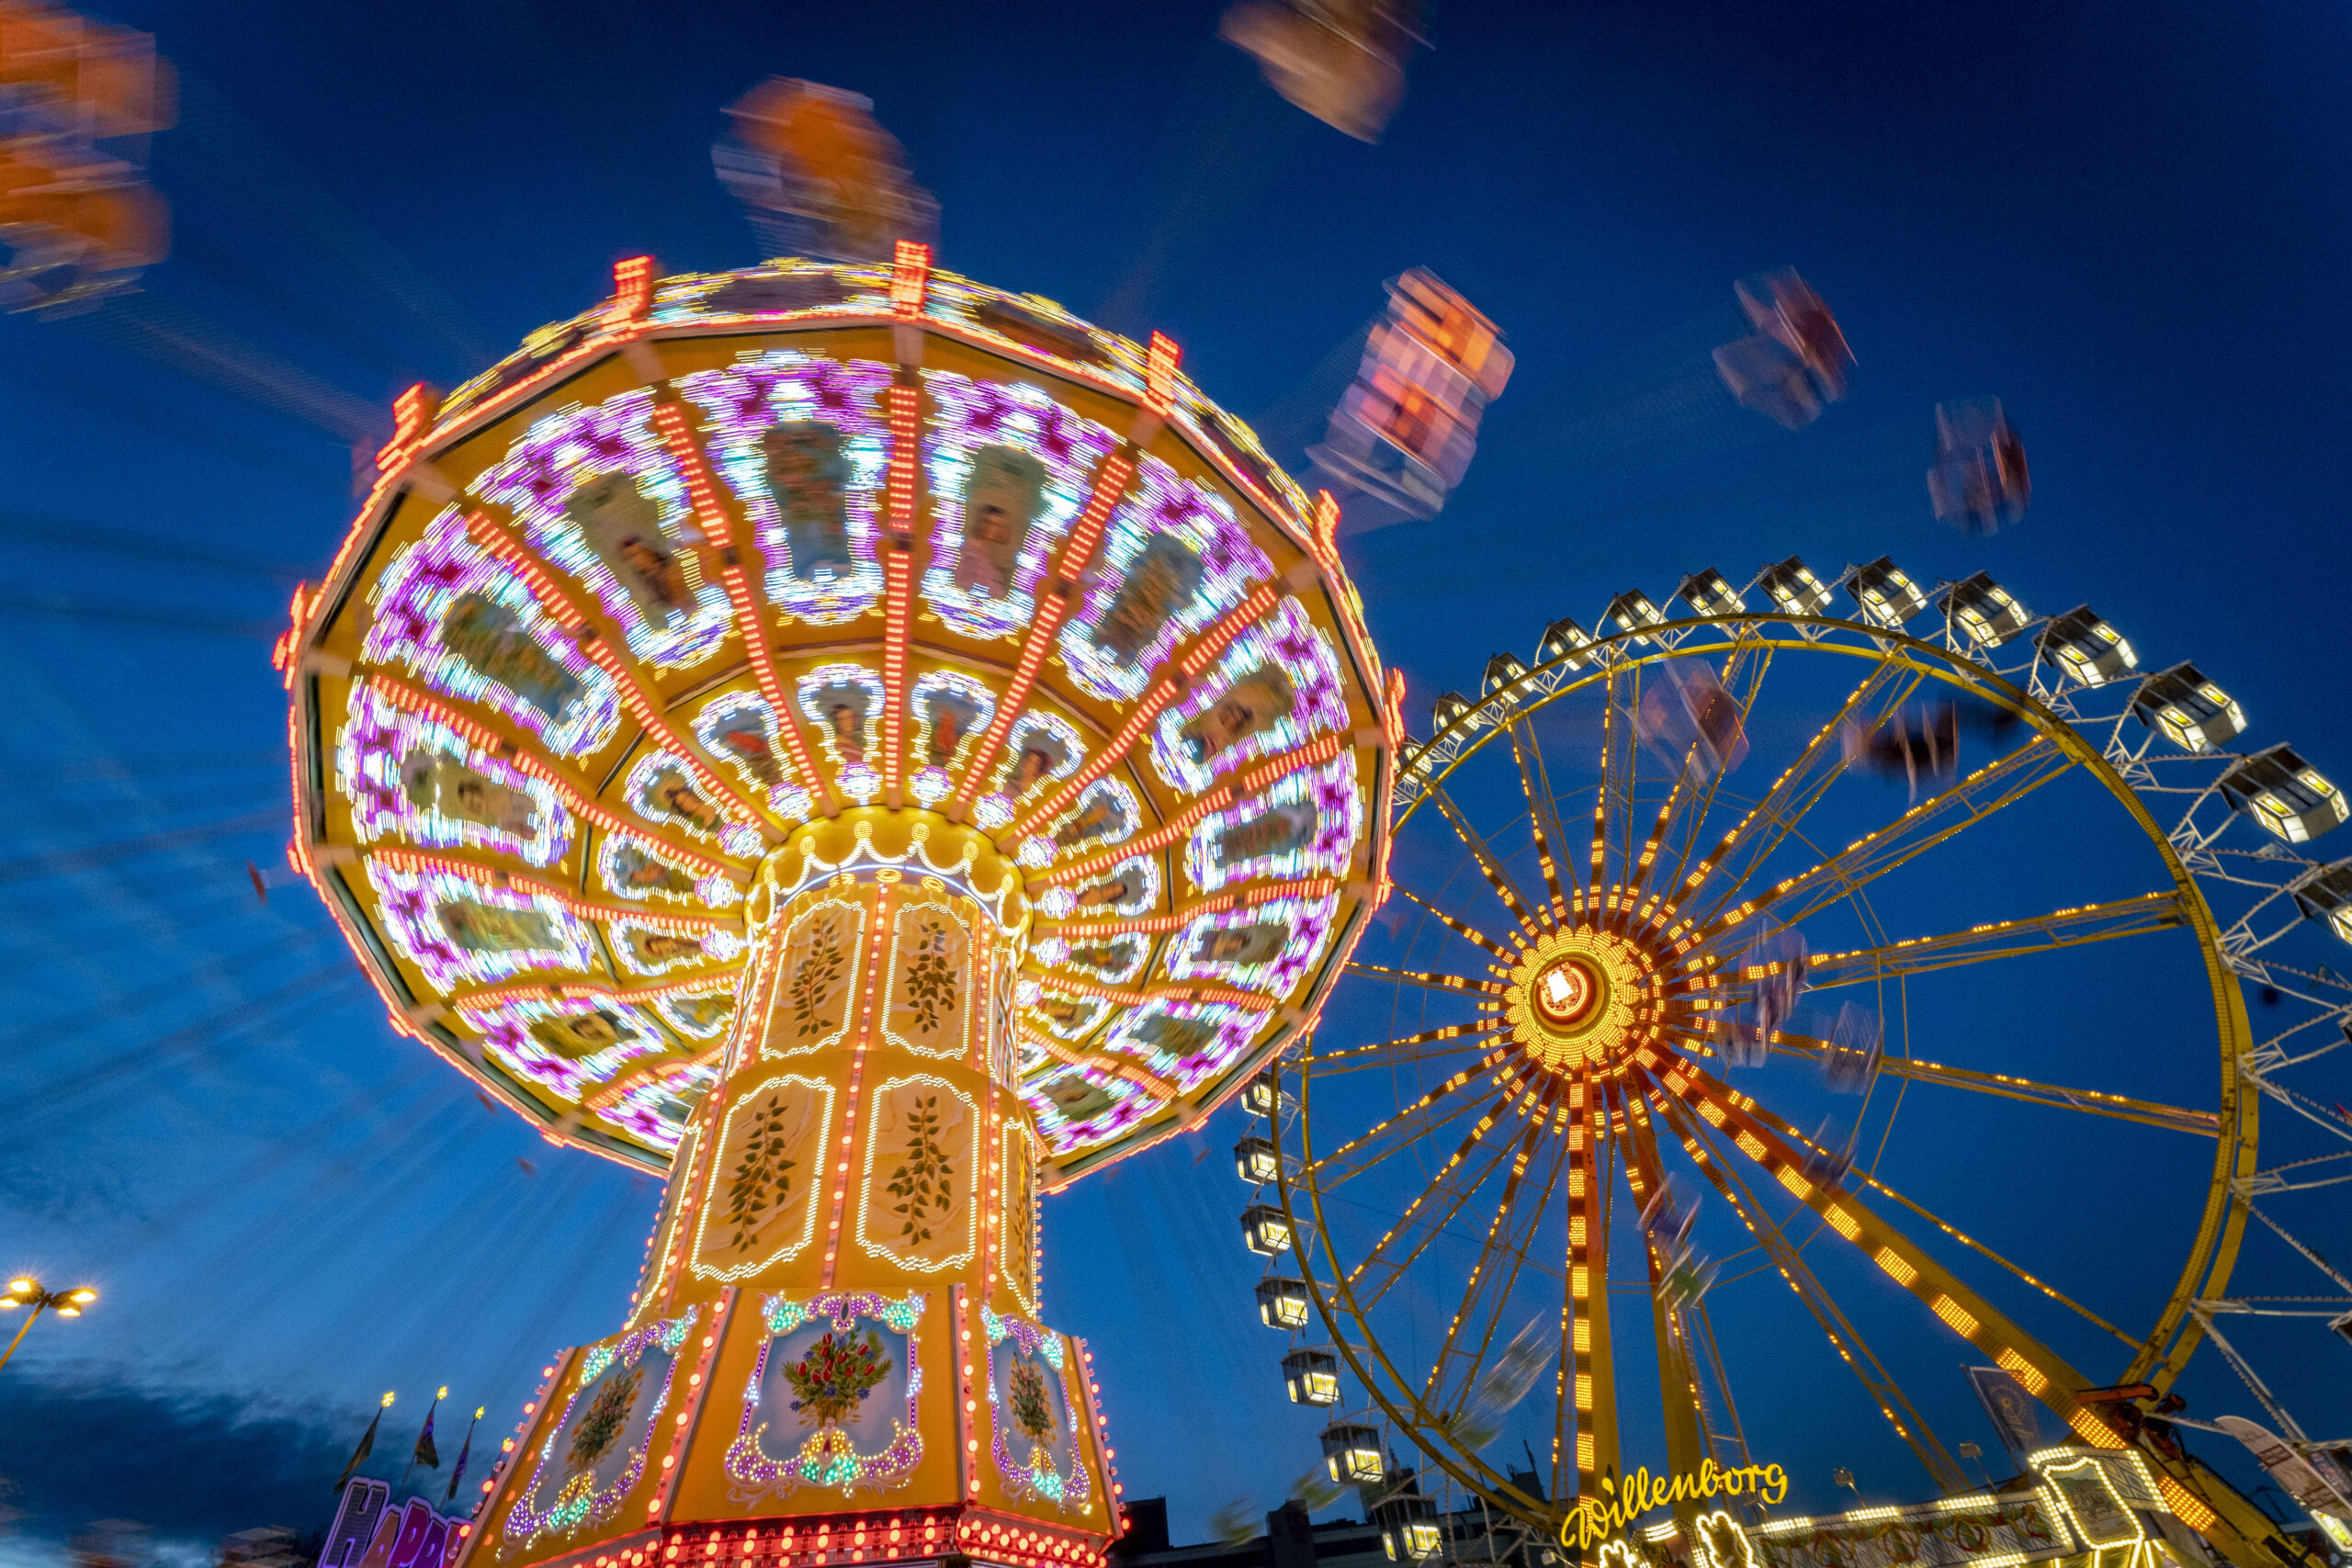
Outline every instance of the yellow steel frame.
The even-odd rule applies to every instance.
[[[1602,638],[1491,694],[1453,722],[1466,732],[1453,760],[1423,774],[1396,827],[1428,800],[1468,847],[1487,886],[1521,922],[1556,923],[1607,881],[1612,857],[1626,886],[1686,908],[1700,955],[1760,913],[1793,925],[2070,770],[2086,773],[2131,815],[2158,856],[2170,887],[2138,897],[1816,958],[1814,986],[1856,985],[2182,927],[2197,940],[2213,1001],[2220,1080],[2217,1109],[2204,1111],[1894,1056],[1883,1064],[1887,1075],[2210,1136],[2217,1143],[2208,1194],[2175,1285],[2150,1331],[2136,1339],[1866,1173],[1856,1179],[2125,1341],[2134,1353],[2111,1381],[2082,1375],[1939,1265],[1843,1183],[1823,1189],[1802,1174],[1810,1145],[1793,1128],[1700,1069],[1688,1031],[1679,1055],[1670,1037],[1629,1071],[1584,1070],[1540,1093],[1510,1074],[1495,1016],[1379,1043],[1308,1052],[1297,1060],[1296,1163],[1280,1187],[1306,1279],[1332,1342],[1377,1404],[1453,1478],[1523,1519],[1555,1527],[1570,1472],[1591,1483],[1599,1448],[1614,1449],[1605,1251],[1611,1143],[1624,1136],[1636,1197],[1657,1181],[1653,1112],[1738,1214],[1939,1484],[1958,1484],[1959,1470],[1731,1163],[1743,1155],[1841,1235],[2097,1443],[2123,1442],[2081,1393],[2108,1382],[2171,1384],[2203,1336],[2192,1302],[2225,1292],[2248,1216],[2237,1183],[2256,1169],[2257,1098],[2241,1090],[2240,1063],[2253,1044],[2245,1007],[2203,894],[2145,807],[2089,741],[2024,690],[1949,650],[1900,634],[1826,617],[1688,617]],[[1727,683],[1747,707],[1776,655],[1792,652],[1842,655],[1871,665],[1838,711],[1712,851],[1692,859],[1719,781],[1679,780],[1641,842],[1632,809],[1635,743],[1620,714],[1647,667],[1668,659],[1727,654]],[[1838,853],[1737,906],[1731,902],[1842,772],[1835,741],[1841,721],[1880,722],[1931,681],[2002,707],[2030,726],[2029,739]],[[1530,1264],[1563,1283],[1553,1498],[1529,1497],[1482,1459],[1464,1410],[1511,1284]],[[1395,1366],[1366,1315],[1508,1159],[1510,1172],[1459,1308],[1425,1379]],[[1331,1189],[1476,1111],[1477,1119],[1427,1190],[1352,1269],[1340,1258],[1323,1206]],[[1575,864],[1530,720],[1540,708],[1598,685],[1608,694],[1589,873]],[[1445,780],[1499,735],[1506,739],[1529,805],[1546,897],[1530,899],[1443,788]],[[1467,1065],[1396,1114],[1327,1153],[1315,1148],[1314,1088],[1329,1073],[1453,1058]],[[1708,1441],[1690,1316],[1653,1296],[1653,1323],[1676,1458]],[[2151,1452],[2150,1462],[2216,1508],[2210,1534],[2233,1560],[2254,1564],[2262,1527]],[[1549,1204],[1565,1168],[1571,1252],[1555,1269],[1529,1257],[1537,1225],[1514,1219],[1515,1203]],[[1359,962],[1356,973],[1482,997],[1496,989],[1490,978],[1391,970]],[[1400,887],[1457,936],[1499,957],[1505,944]],[[1588,1450],[1572,1465],[1566,1451],[1579,1403]],[[1566,1147],[1544,1165],[1535,1134],[1546,1129]],[[1781,1049],[1814,1055],[1823,1043],[1783,1034]],[[1705,1348],[1728,1409],[1731,1393],[1710,1338]],[[1688,634],[1678,648],[1652,642],[1658,634]]]

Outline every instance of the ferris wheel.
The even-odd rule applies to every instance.
[[[2246,1563],[2276,1527],[2170,1438],[2168,1393],[2202,1341],[2221,1347],[2295,1440],[2301,1431],[2214,1328],[2252,1220],[2346,1284],[2270,1211],[2343,1171],[2352,1122],[2295,1075],[2352,1027],[2352,989],[2325,961],[2352,937],[2352,861],[2329,865],[2301,846],[2345,819],[2345,795],[2286,746],[2242,752],[2240,706],[2192,665],[2143,676],[2132,643],[2087,607],[2042,618],[1984,575],[1924,590],[1883,558],[1826,582],[1792,558],[1740,588],[1713,570],[1685,579],[1667,609],[1637,592],[1612,600],[1595,631],[1555,621],[1528,660],[1495,655],[1476,699],[1448,692],[1393,789],[1395,893],[1305,1049],[1251,1085],[1244,1102],[1265,1120],[1236,1150],[1243,1178],[1261,1185],[1243,1228],[1271,1267],[1258,1292],[1261,1319],[1292,1334],[1283,1367],[1294,1401],[1334,1407],[1324,1442],[1334,1479],[1375,1483],[1404,1445],[1492,1506],[1542,1529],[1637,1467],[1679,1473],[1763,1463],[1808,1419],[1847,1420],[1838,1441],[1916,1461],[1937,1493],[1971,1489],[1991,1472],[1950,1428],[1977,1409],[1955,1359],[2033,1397],[2048,1439],[2139,1451],[2172,1514]],[[2290,1157],[2256,1160],[2264,1105]]]

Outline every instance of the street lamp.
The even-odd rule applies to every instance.
[[[5,1293],[0,1293],[0,1312],[29,1304],[33,1309],[5,1352],[0,1352],[0,1367],[5,1367],[41,1312],[53,1309],[60,1316],[75,1317],[97,1299],[97,1292],[86,1286],[62,1292],[48,1292],[37,1279],[25,1275],[7,1281]]]

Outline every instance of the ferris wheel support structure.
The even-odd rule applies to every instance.
[[[1712,572],[1684,583],[1694,613],[1669,617],[1634,593],[1611,605],[1618,631],[1594,637],[1568,620],[1548,629],[1533,667],[1497,655],[1479,699],[1441,697],[1434,739],[1408,746],[1389,805],[1401,832],[1424,803],[1434,807],[1511,927],[1408,886],[1399,891],[1475,960],[1421,970],[1357,961],[1351,974],[1421,994],[1458,993],[1476,1019],[1373,1043],[1313,1042],[1288,1062],[1272,1118],[1281,1211],[1330,1345],[1383,1413],[1452,1478],[1532,1523],[1556,1526],[1566,1502],[1619,1472],[1615,1367],[1627,1341],[1611,1331],[1609,1233],[1621,1180],[1637,1208],[1666,1197],[1662,1151],[1678,1146],[1737,1219],[1941,1490],[1973,1483],[1808,1258],[1842,1240],[2057,1414],[2086,1445],[2138,1451],[2173,1511],[2237,1563],[2268,1568],[2277,1527],[2214,1472],[2151,1439],[2120,1385],[2168,1389],[2211,1329],[2254,1214],[2305,1253],[2254,1197],[2336,1179],[2303,1159],[2265,1172],[2256,1157],[2263,1098],[2341,1137],[2352,1129],[2276,1076],[2321,1054],[2295,1037],[2327,1022],[2352,1032],[2352,990],[2325,967],[2293,969],[2264,951],[2331,905],[2343,872],[2275,844],[2248,850],[2223,836],[2246,820],[2281,831],[2277,797],[2321,831],[2332,787],[2281,748],[2251,756],[2220,750],[2236,706],[2188,667],[2134,682],[2131,649],[2086,610],[2038,621],[1982,578],[1939,588],[1940,637],[1903,631],[1931,603],[1883,561],[1846,574],[1857,615],[1826,615],[1827,592],[1792,560],[1758,579],[1777,607],[1759,614]],[[1874,1076],[2215,1140],[2210,1178],[2178,1272],[2148,1331],[2131,1333],[1850,1159],[1850,1166],[1717,1070],[1725,1010],[1754,1004],[1779,965],[1743,964],[1741,942],[1772,923],[1790,931],[1839,905],[1857,912],[1872,940],[1813,959],[1808,989],[1895,985],[1943,970],[2181,931],[2198,945],[2220,1071],[2210,1110],[1886,1053]],[[1868,903],[1883,878],[2064,777],[2086,778],[2124,810],[2163,871],[2154,889],[1961,930],[1887,940]],[[1721,661],[1721,691],[1747,716],[1776,661],[1826,655],[1868,664],[1861,677],[1727,833],[1708,827],[1730,768],[1683,765],[1667,781],[1640,778],[1644,692],[1682,685],[1669,665]],[[1880,736],[1925,694],[1982,706],[2026,736],[1967,773],[1927,784],[1900,816],[1776,882],[1762,877],[1813,843],[1801,826],[1849,769],[1855,736]],[[1552,1485],[1533,1495],[1480,1457],[1474,1409],[1506,1301],[1537,1274],[1560,1281]],[[1669,1468],[1746,1457],[1749,1446],[1698,1292],[1678,1298],[1678,1257],[1646,1237],[1651,1330]],[[1898,1211],[2131,1348],[2120,1376],[2087,1375],[1905,1233]],[[1400,1280],[1493,1206],[1458,1308],[1424,1374],[1401,1366],[1375,1325]],[[1600,759],[1589,850],[1573,841],[1532,720],[1550,703],[1599,696]],[[1529,850],[1481,828],[1451,779],[1499,736],[1506,739]],[[1411,1147],[1435,1170],[1370,1247],[1352,1247],[1331,1194],[1370,1177],[1342,1205],[1364,1210],[1383,1162]],[[1341,1075],[1378,1067],[1417,1074],[1427,1091],[1346,1137]],[[2257,1040],[2240,987],[2289,985],[2308,1018]],[[1780,1054],[1834,1066],[1836,1041],[1774,1029]],[[1534,1256],[1545,1210],[1566,1216],[1559,1266]],[[1991,602],[2009,615],[1988,635],[1967,614]],[[1543,987],[1555,1002],[1597,1010],[1544,1021]],[[2187,679],[2195,701],[2156,712]],[[2030,659],[2001,652],[2030,631]],[[2154,752],[2160,731],[2186,755]]]

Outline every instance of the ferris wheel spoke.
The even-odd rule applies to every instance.
[[[1495,981],[1445,973],[1404,970],[1357,960],[1350,960],[1345,972],[1433,989],[1498,997],[1506,993],[1507,987]]]
[[[1733,1168],[1720,1148],[1711,1148],[1710,1131],[1676,1099],[1658,1093],[1653,1100],[1700,1170],[1764,1250],[1893,1427],[1939,1487],[1954,1491],[1970,1485],[1964,1473],[1884,1366],[1809,1267],[1800,1250]]]
[[[1420,907],[1453,932],[1496,957],[1510,960],[1516,956],[1510,951],[1466,922],[1440,909],[1399,884],[1394,890]]]
[[[1617,722],[1617,743],[1622,749],[1622,768],[1617,774],[1620,785],[1610,806],[1615,830],[1612,851],[1617,858],[1616,881],[1631,880],[1636,857],[1636,837],[1640,830],[1635,805],[1643,750],[1634,716],[1638,714],[1642,697],[1644,669],[1636,665],[1632,671],[1628,702]]]
[[[1528,907],[1510,875],[1485,840],[1469,822],[1447,793],[1433,781],[1424,785],[1426,796],[1434,802],[1452,829],[1472,854],[1493,891],[1515,918],[1523,921],[1529,918]]]
[[[1986,764],[1910,809],[1898,820],[1855,841],[1842,852],[1774,886],[1757,898],[1718,917],[1711,936],[1717,936],[1750,917],[1767,913],[1785,926],[1795,926],[1839,898],[1846,897],[1996,814],[2065,773],[2075,762],[2049,737],[2038,734],[2035,739]]]
[[[2173,929],[2186,923],[2188,916],[2178,892],[2168,890],[2058,910],[2051,914],[1978,925],[1963,931],[1907,939],[1882,946],[1819,955],[1806,961],[1804,974],[1805,989],[1817,990],[1933,972],[1941,969]]]
[[[1868,1171],[1857,1168],[1849,1174],[1871,1189],[1922,1218],[1956,1241],[2003,1268],[2018,1279],[2099,1327],[2138,1352],[2143,1345],[2115,1325],[1895,1190]],[[1750,1112],[1793,1144],[1826,1154],[1818,1145],[1764,1106],[1757,1105]]]
[[[2220,1135],[2219,1113],[2199,1111],[2100,1091],[2063,1087],[2012,1076],[1955,1067],[1923,1060],[1889,1056],[1881,1060],[1878,1070],[1883,1075],[2060,1109],[2210,1137]],[[1824,1060],[1836,1048],[1815,1037],[1781,1031],[1774,1037],[1775,1048],[1806,1059]]]
[[[1394,1284],[1449,1227],[1478,1190],[1510,1155],[1513,1142],[1508,1137],[1489,1144],[1488,1137],[1500,1122],[1509,1100],[1496,1100],[1398,1218],[1346,1276],[1346,1283],[1359,1312],[1371,1312]],[[1391,1249],[1410,1238],[1408,1249],[1398,1254]]]
[[[1483,1049],[1497,1027],[1489,1021],[1443,1026],[1416,1034],[1365,1045],[1335,1049],[1327,1054],[1312,1052],[1301,1059],[1301,1066],[1318,1077],[1370,1068],[1388,1069],[1403,1065],[1450,1058],[1466,1051]]]
[[[1874,666],[1824,724],[1810,737],[1797,757],[1757,802],[1684,879],[1681,896],[1686,908],[1696,908],[1695,895],[1721,874],[1728,884],[1708,913],[1720,909],[1799,824],[1845,769],[1841,735],[1848,724],[1877,722],[1902,705],[1920,678],[1903,664],[1886,660]]]
[[[1687,1260],[1663,1252],[1646,1224],[1641,1225],[1668,1464],[1676,1473],[1694,1473],[1705,1454],[1704,1435],[1708,1429],[1699,1369],[1693,1358],[1686,1305],[1666,1288],[1670,1275]],[[1641,1213],[1646,1218],[1651,1205],[1666,1197],[1667,1187],[1645,1096],[1637,1092],[1623,1096],[1627,1181]]]
[[[1542,1139],[1547,1118],[1539,1116],[1530,1122],[1489,1226],[1481,1256],[1470,1272],[1460,1305],[1453,1316],[1424,1386],[1423,1404],[1438,1408],[1451,1372],[1458,1369],[1459,1394],[1446,1406],[1460,1415],[1470,1398],[1544,1219],[1566,1161],[1566,1139]],[[1526,1172],[1541,1157],[1544,1168],[1539,1179],[1531,1184]],[[1548,1159],[1537,1155],[1539,1143],[1549,1144]],[[1482,1302],[1489,1303],[1482,1317],[1478,1310]],[[1520,1201],[1522,1193],[1532,1194],[1528,1201]]]
[[[1327,1194],[1427,1136],[1431,1135],[1481,1107],[1483,1097],[1462,1095],[1463,1089],[1483,1077],[1486,1069],[1500,1057],[1500,1052],[1491,1052],[1478,1063],[1456,1073],[1396,1113],[1302,1168],[1300,1175],[1313,1189]]]
[[[1610,881],[1608,863],[1611,828],[1615,818],[1623,812],[1615,804],[1621,792],[1630,799],[1630,783],[1621,779],[1619,730],[1631,728],[1622,720],[1617,696],[1618,666],[1611,663],[1603,680],[1603,701],[1600,776],[1596,786],[1592,834],[1585,888],[1595,897]]]
[[[1568,906],[1558,856],[1566,852],[1566,839],[1532,722],[1525,714],[1514,712],[1507,729],[1523,795],[1529,807],[1531,830],[1550,903],[1551,919],[1564,918]]]
[[[1628,892],[1637,897],[1645,891],[1650,875],[1656,864],[1671,819],[1679,806],[1697,795],[1700,788],[1692,783],[1691,771],[1686,768],[1677,776],[1657,815],[1641,850],[1630,867],[1626,884]]]

